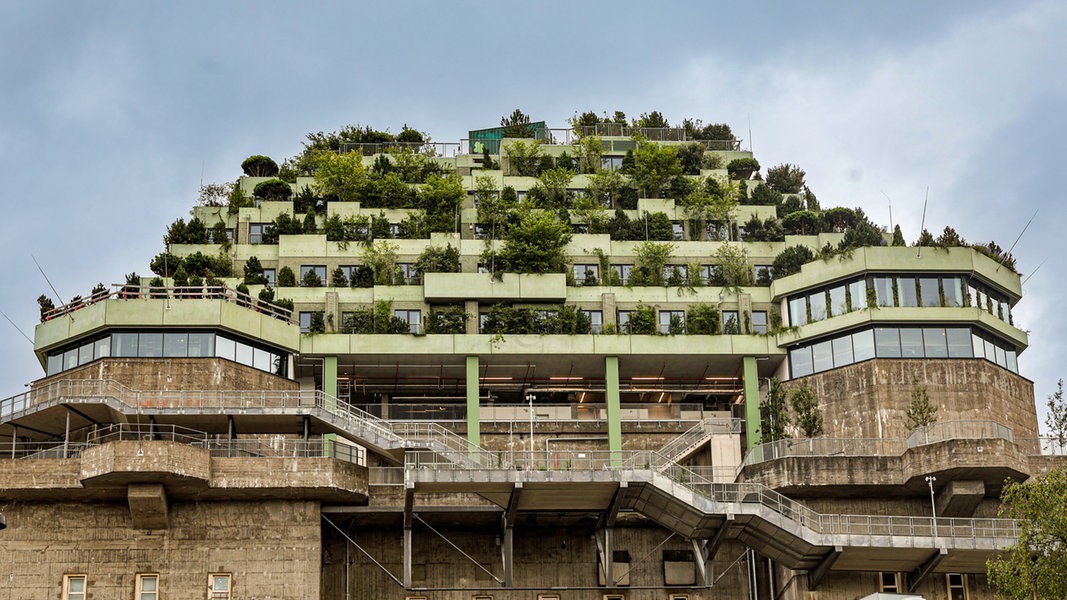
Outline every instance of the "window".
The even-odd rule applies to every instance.
[[[807,298],[804,296],[790,298],[788,302],[790,325],[795,326],[804,325],[808,323],[807,312]]]
[[[893,593],[900,593],[903,591],[900,582],[900,576],[898,573],[888,572],[879,572],[880,584],[880,592]]]
[[[919,277],[919,291],[921,299],[921,306],[926,307],[937,307],[941,306],[939,280],[934,277]]]
[[[789,354],[791,367],[791,377],[796,378],[811,375],[814,371],[813,367],[811,346],[802,347],[791,349]]]
[[[967,600],[967,590],[966,586],[967,582],[966,575],[957,573],[948,573],[947,576],[948,600]]]
[[[300,270],[300,279],[297,284],[302,285],[305,280],[305,278],[309,272],[314,272],[318,278],[321,285],[325,285],[326,281],[326,269],[325,265],[301,265]]]
[[[960,278],[956,277],[947,277],[942,279],[942,285],[944,300],[945,307],[962,307],[963,303],[962,282]]]
[[[266,285],[274,287],[276,283],[276,269],[272,268],[266,268],[262,270],[262,274],[266,281]]]
[[[889,277],[873,277],[872,282],[875,293],[876,305],[879,307],[890,307],[895,306],[895,302],[893,286],[893,279]]]
[[[83,574],[81,575],[64,575],[63,588],[63,600],[86,600],[87,596],[87,576]]]
[[[623,156],[601,156],[601,168],[610,171],[616,171],[622,167],[623,161]]]
[[[773,279],[772,268],[770,265],[754,265],[754,281],[756,285],[770,285]]]
[[[896,280],[898,296],[898,306],[905,307],[916,307],[919,305],[916,285],[916,281],[914,277],[898,277]]]
[[[659,332],[665,334],[685,334],[685,313],[681,310],[663,310],[659,312]]]
[[[158,574],[138,574],[136,584],[137,588],[136,591],[135,600],[158,600],[159,596],[159,578]]]
[[[716,273],[717,265],[702,265],[699,275],[702,279],[702,283],[705,285],[710,285],[714,278]]]
[[[300,333],[310,333],[312,312],[310,311],[300,311],[299,315]]]
[[[208,575],[208,585],[209,587],[208,600],[229,600],[231,597],[231,574],[224,574],[214,573]]]
[[[825,291],[819,290],[809,295],[808,299],[810,314],[810,319],[813,323],[827,318],[827,303]]]
[[[189,345],[188,334],[184,333],[165,333],[163,351],[165,357],[184,357],[188,356],[188,349]]]
[[[617,314],[617,319],[618,329],[620,333],[630,333],[630,328],[629,324],[632,311],[626,310],[619,310]]]
[[[829,288],[829,316],[839,316],[849,312],[846,300],[846,288],[842,285]]]
[[[684,240],[684,233],[682,223],[677,221],[672,221],[672,231],[674,240]]]
[[[478,327],[479,333],[484,333],[485,323],[488,318],[488,312],[480,312],[479,315]]]
[[[580,311],[590,320],[590,333],[599,334],[603,332],[603,312],[600,310],[584,310]]]
[[[740,324],[738,311],[722,311],[722,322],[723,334],[740,334]]]
[[[862,279],[851,282],[847,285],[850,303],[850,310],[855,311],[867,308],[867,288],[865,280]]]
[[[415,264],[413,263],[397,263],[397,268],[402,278],[402,283],[406,285],[416,285],[422,282]]]
[[[417,334],[421,333],[421,310],[399,309],[394,312],[395,316],[407,322],[411,333]]]
[[[768,313],[765,311],[753,311],[751,314],[752,332],[758,334],[766,334],[768,331]]]
[[[574,282],[576,286],[590,285],[592,286],[599,285],[599,265],[595,264],[575,264],[572,269]]]
[[[675,287],[687,285],[688,279],[688,267],[685,265],[664,265],[662,273],[665,285]]]
[[[266,231],[266,228],[272,224],[269,223],[249,223],[249,235],[248,244],[262,244],[263,235]]]
[[[611,265],[611,268],[617,273],[620,285],[628,285],[630,281],[633,265],[631,264],[618,264],[616,265]]]

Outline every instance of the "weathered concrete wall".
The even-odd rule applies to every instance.
[[[108,379],[116,381],[134,390],[288,390],[298,389],[297,382],[221,358],[104,358],[71,370],[33,382],[34,388],[54,381],[88,379]]]
[[[925,386],[931,400],[938,410],[938,420],[987,420],[996,421],[1011,428],[1015,438],[1037,438],[1038,429],[1032,382],[983,359],[876,359],[806,377],[803,381],[810,381],[816,393],[824,418],[825,438],[902,438],[908,435],[904,416],[916,385]],[[785,386],[794,386],[796,382],[787,382]]]
[[[204,600],[208,573],[232,573],[234,598],[269,598],[277,600],[313,600],[319,598],[321,559],[321,530],[318,503],[303,501],[261,501],[253,502],[174,502],[170,507],[170,530],[146,531],[133,529],[129,508],[123,503],[16,503],[2,505],[9,527],[0,534],[0,600],[60,599],[64,573],[88,575],[88,598],[95,600],[128,600],[133,597],[137,573],[159,573],[161,597],[173,600]]]

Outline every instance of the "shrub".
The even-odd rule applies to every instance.
[[[636,335],[654,335],[658,333],[656,307],[642,304],[640,304],[632,310],[627,326],[628,333]]]
[[[290,184],[280,179],[272,179],[261,182],[255,186],[253,193],[253,197],[267,200],[281,201],[288,200],[292,195],[292,189]]]
[[[694,335],[713,335],[719,332],[720,317],[718,312],[713,305],[707,304],[699,304],[695,305],[691,305],[687,313],[687,319],[688,333]]]
[[[432,310],[428,314],[426,322],[426,334],[461,334],[465,333],[466,327],[467,313],[459,306],[450,306]]]
[[[731,161],[727,166],[727,171],[731,179],[748,179],[754,173],[760,170],[760,163],[754,158],[739,158]]]
[[[244,278],[244,283],[249,285],[266,284],[267,282],[266,278],[263,274],[263,268],[259,260],[256,256],[250,256],[243,266]]]
[[[774,278],[780,278],[800,272],[802,265],[815,260],[815,255],[809,247],[798,245],[783,250],[775,257],[772,267]]]
[[[303,287],[322,287],[323,283],[322,278],[316,273],[315,269],[308,269],[302,278],[301,283]]]
[[[458,249],[449,244],[446,248],[435,247],[431,246],[426,248],[420,255],[415,264],[416,270],[420,276],[428,272],[456,273],[460,272],[460,254]]]
[[[295,275],[291,268],[287,266],[283,266],[278,270],[276,278],[278,287],[296,287],[296,280]]]
[[[266,156],[260,155],[254,155],[247,158],[242,162],[241,167],[245,174],[252,177],[276,177],[279,172],[279,168],[276,162],[272,159]]]

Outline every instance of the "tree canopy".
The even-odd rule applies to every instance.
[[[1006,553],[987,562],[989,581],[999,596],[1010,598],[1067,598],[1067,467],[1062,467],[1024,483],[1012,482],[1005,486],[1001,499],[1004,503],[1000,516],[1016,519],[1020,529],[1019,541]]]

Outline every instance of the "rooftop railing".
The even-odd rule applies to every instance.
[[[440,157],[457,156],[461,147],[461,142],[394,142],[360,143],[343,143],[340,147],[340,153],[358,152],[365,156],[371,156],[382,153],[410,152],[430,157]]]
[[[93,304],[109,299],[132,300],[151,300],[155,299],[176,300],[193,299],[222,300],[272,317],[292,324],[296,324],[291,310],[251,296],[225,286],[194,286],[168,287],[114,284],[111,291],[92,294],[87,298],[79,299],[43,313],[42,321],[49,321],[61,316],[68,315]]]
[[[366,410],[375,416],[393,421],[411,421],[462,422],[467,420],[467,409],[465,404],[454,402],[422,403],[405,403],[371,404],[365,406]],[[705,415],[701,404],[628,403],[621,406],[621,422],[653,423],[657,422],[672,423],[700,421]],[[572,403],[568,404],[536,404],[533,408],[533,417],[536,422],[600,421],[606,418],[607,405],[594,403]],[[527,422],[531,416],[528,404],[505,404],[496,403],[480,405],[480,422],[512,423]]]

